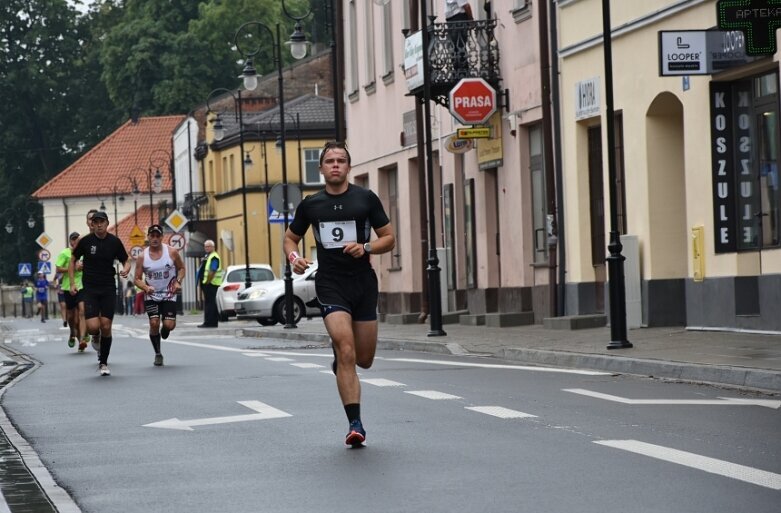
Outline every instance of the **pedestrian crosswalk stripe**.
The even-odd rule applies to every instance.
[[[600,440],[593,443],[623,450],[700,470],[776,490],[781,490],[781,474],[761,470],[688,452],[634,440]]]
[[[280,362],[285,362],[294,361],[293,359],[285,357],[270,357],[266,358],[267,361]]]
[[[304,369],[313,368],[322,368],[325,366],[321,365],[312,363],[291,363],[290,365],[300,368]]]
[[[444,400],[463,399],[458,396],[436,391],[425,390],[423,391],[405,391],[405,393],[429,399],[436,400]]]
[[[479,406],[475,407],[465,407],[465,409],[505,419],[518,418],[535,418],[538,416],[530,414],[506,408],[498,406]]]
[[[405,384],[390,380],[382,378],[375,378],[369,379],[360,380],[364,383],[380,387],[402,387],[406,386]]]

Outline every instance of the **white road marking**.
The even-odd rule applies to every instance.
[[[453,366],[464,367],[470,367],[496,369],[524,370],[540,372],[548,372],[585,375],[595,376],[602,375],[609,375],[612,373],[585,370],[527,366],[499,364],[448,361],[404,358],[386,358],[385,361],[392,361],[412,363],[418,363]]]
[[[726,405],[761,406],[776,409],[781,408],[781,400],[769,400],[719,397],[718,399],[633,399],[582,389],[563,389],[563,391],[624,404],[637,405]]]
[[[461,397],[441,392],[435,391],[427,391],[405,391],[405,393],[429,399],[436,400],[445,400],[462,399]]]
[[[518,418],[535,418],[538,416],[498,406],[478,406],[476,407],[465,407],[465,409],[505,419]]]
[[[173,418],[144,425],[142,427],[149,427],[193,431],[192,426],[199,426],[258,420],[264,420],[277,418],[290,417],[292,415],[268,405],[259,401],[237,401],[238,403],[251,409],[258,413],[251,414],[186,420],[182,421],[177,418]]]
[[[321,365],[312,363],[291,363],[292,366],[304,369],[315,368],[322,368],[325,366]]]
[[[594,443],[627,451],[674,463],[692,468],[776,490],[781,490],[781,474],[761,470],[746,466],[657,445],[647,443],[635,440],[601,440]]]
[[[243,352],[242,354],[243,356],[252,357],[268,357],[269,355],[268,353],[256,352]]]
[[[294,361],[293,359],[285,357],[267,357],[266,359],[267,361],[278,362],[287,362]]]
[[[382,378],[374,378],[370,379],[365,379],[361,380],[361,382],[380,387],[402,387],[406,386],[405,384],[398,382]]]

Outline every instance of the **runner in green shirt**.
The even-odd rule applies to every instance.
[[[68,341],[68,346],[73,348],[78,340],[79,341],[78,352],[83,352],[86,348],[88,344],[88,339],[86,335],[86,324],[84,320],[83,304],[81,300],[83,265],[82,261],[77,262],[76,269],[74,275],[74,279],[78,293],[74,295],[70,293],[71,288],[70,278],[68,272],[68,267],[71,257],[72,251],[79,239],[79,233],[73,231],[69,237],[69,246],[61,251],[57,257],[55,263],[57,271],[62,273],[62,290],[66,291],[65,296],[65,301],[67,312],[67,318],[70,329],[70,335]]]

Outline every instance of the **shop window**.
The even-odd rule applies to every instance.
[[[778,161],[779,135],[778,74],[774,72],[755,77],[731,82],[711,82],[712,179],[715,251],[719,253],[757,250],[768,247],[779,247],[779,203],[780,199]]]

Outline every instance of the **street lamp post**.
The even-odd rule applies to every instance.
[[[605,68],[605,84],[606,114],[608,178],[610,209],[610,239],[608,247],[610,254],[607,258],[608,264],[611,340],[606,349],[632,348],[633,344],[627,340],[625,283],[624,278],[624,263],[625,257],[621,254],[622,246],[618,229],[617,190],[616,175],[612,66],[612,37],[610,17],[610,0],[602,0],[604,64]]]
[[[123,178],[129,181],[131,188],[130,192],[133,197],[134,205],[134,224],[138,226],[137,207],[137,202],[140,192],[137,180],[133,177],[128,175],[124,175],[119,178]],[[125,201],[124,192],[119,194],[119,203]],[[145,172],[142,167],[137,169],[140,169]]]
[[[242,24],[238,29],[234,38],[235,45],[238,51],[245,55],[245,65],[242,75],[246,89],[253,89],[257,88],[257,73],[252,64],[252,60],[261,50],[260,44],[253,41],[257,33],[252,29],[257,29],[261,33],[265,32],[272,39],[272,60],[277,65],[278,83],[278,91],[281,145],[283,149],[282,159],[283,201],[284,231],[288,229],[289,202],[287,173],[286,148],[285,110],[283,66],[281,52],[281,46],[280,23],[275,24],[276,31],[272,31],[268,26],[258,21],[252,21]],[[285,15],[296,22],[294,31],[287,43],[290,47],[291,55],[296,59],[300,59],[306,56],[308,43],[300,22],[311,14],[311,9],[302,16],[293,16],[287,11],[284,0],[282,6]],[[284,258],[285,264],[284,280],[285,286],[285,328],[296,328],[293,319],[293,294],[291,265],[288,260]],[[252,51],[242,52],[241,41],[257,44]]]
[[[430,105],[431,101],[431,78],[429,48],[430,36],[427,11],[427,0],[420,0],[420,19],[422,30],[423,97],[426,171],[427,190],[428,234],[428,254],[427,267],[430,327],[428,336],[443,336],[447,334],[442,327],[442,321],[439,260],[436,251],[435,243],[436,239],[436,228],[434,202],[434,178]]]
[[[237,90],[235,97],[232,91],[224,88],[218,88],[210,92],[206,100],[207,108],[207,112],[214,112],[211,108],[209,103],[213,96],[219,93],[226,93],[230,95],[234,101],[234,113],[239,125],[239,137],[241,168],[242,190],[243,226],[245,261],[245,290],[252,286],[250,274],[249,245],[246,188],[246,164],[245,159],[242,102],[241,90]],[[225,133],[220,114],[218,112],[214,123],[214,136],[215,140],[220,141],[224,138]]]

